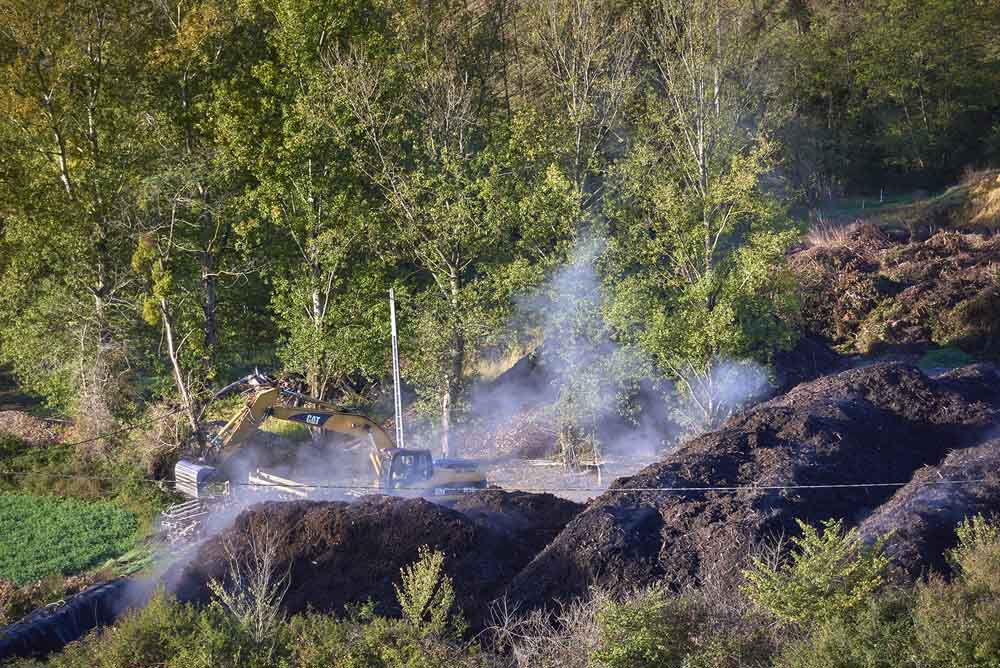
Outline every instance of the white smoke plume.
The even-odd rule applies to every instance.
[[[522,360],[517,367],[492,383],[473,389],[472,415],[490,421],[494,429],[521,418],[521,413],[544,404],[558,410],[562,402],[581,415],[590,417],[597,428],[602,456],[619,464],[616,475],[626,475],[664,455],[682,439],[715,427],[725,418],[769,393],[768,370],[755,362],[722,358],[713,362],[707,370],[675,382],[658,374],[652,361],[639,350],[616,342],[603,316],[607,297],[598,265],[607,243],[597,236],[579,240],[565,265],[553,274],[545,284],[517,299],[512,329],[537,332],[541,343],[530,360]]]

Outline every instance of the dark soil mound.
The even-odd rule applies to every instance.
[[[908,577],[918,577],[929,570],[946,571],[945,552],[957,544],[956,527],[963,519],[979,513],[986,515],[1000,511],[1000,439],[994,438],[978,446],[952,452],[939,466],[921,469],[907,486],[901,489],[861,525],[862,536],[870,543],[880,536],[887,536],[886,550]],[[941,481],[983,480],[973,484],[949,484]]]
[[[1000,346],[1000,287],[997,282],[996,262],[1000,255],[1000,237],[942,231],[924,241],[906,242],[893,241],[869,223],[830,243],[814,246],[792,255],[790,263],[799,280],[807,331],[867,354],[883,349],[920,350],[936,346],[959,346],[969,351],[996,353]]]
[[[265,521],[270,529],[279,529],[278,570],[290,569],[291,586],[283,602],[289,614],[311,608],[326,612],[341,612],[346,604],[373,600],[382,614],[398,614],[394,585],[400,583],[400,569],[418,559],[418,549],[425,544],[446,554],[445,569],[454,581],[458,602],[474,629],[481,624],[488,605],[541,548],[545,536],[533,528],[558,531],[575,509],[573,504],[555,499],[488,491],[466,505],[471,516],[421,499],[368,496],[355,503],[310,501],[261,503],[240,514],[233,527],[204,544],[191,564],[178,576],[177,593],[181,600],[206,601],[209,597],[207,583],[211,578],[223,579],[227,569],[226,541],[241,554],[248,549],[245,538],[253,526]],[[494,515],[510,509],[512,517],[493,523]]]
[[[615,484],[586,508],[512,583],[512,597],[533,606],[581,594],[593,583],[611,587],[631,587],[663,579],[674,587],[695,582],[706,575],[738,568],[750,542],[780,532],[794,532],[794,518],[816,523],[830,517],[845,517],[853,524],[890,497],[894,488],[872,487],[822,489],[742,489],[735,491],[647,491],[662,488],[682,488],[852,484],[909,481],[915,469],[940,462],[951,448],[972,446],[1000,417],[1000,379],[992,368],[973,368],[932,380],[913,368],[897,364],[882,364],[847,371],[804,384],[727,421],[719,430],[695,438],[665,460]]]
[[[800,384],[834,372],[843,368],[845,361],[821,338],[814,335],[805,335],[800,338],[795,347],[788,351],[778,351],[773,357],[772,366],[775,377],[775,394],[783,393]]]
[[[583,510],[583,505],[549,494],[537,494],[522,492],[509,492],[497,489],[491,489],[464,496],[450,506],[473,520],[492,529],[503,531],[534,554],[539,552],[561,532],[570,521]]]

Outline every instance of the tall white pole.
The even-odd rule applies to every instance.
[[[391,325],[391,338],[393,369],[395,415],[395,422],[396,448],[404,448],[400,373],[398,349],[398,338],[397,334],[394,290],[390,289],[389,294]]]

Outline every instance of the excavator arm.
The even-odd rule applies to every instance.
[[[367,416],[339,409],[335,405],[320,401],[274,386],[259,388],[252,393],[243,407],[211,440],[211,458],[220,465],[239,451],[240,447],[261,425],[268,417],[297,423],[346,436],[357,442],[366,442],[371,446],[370,459],[376,475],[380,480],[384,474],[384,461],[386,452],[394,449],[394,444],[382,428]],[[285,405],[282,400],[291,397],[303,398],[317,405],[317,408],[304,408]]]
[[[398,449],[383,429],[369,417],[292,391],[265,377],[256,374],[223,389],[249,384],[252,388],[239,412],[209,440],[208,463],[180,460],[175,467],[176,490],[196,499],[214,495],[212,482],[217,480],[217,468],[237,453],[250,436],[270,417],[281,420],[298,423],[348,437],[346,447],[350,448],[357,444],[366,444],[377,487],[388,493],[414,493],[446,498],[450,495],[485,488],[486,479],[474,464],[460,460],[442,460],[435,465],[428,450]],[[309,408],[289,405],[294,399],[313,405]]]

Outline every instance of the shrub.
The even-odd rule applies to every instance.
[[[777,658],[774,668],[915,668],[921,665],[917,660],[916,641],[911,614],[913,599],[911,592],[898,590],[865,601],[850,619],[837,619],[820,623],[806,638],[789,643]]]
[[[228,570],[225,583],[215,579],[209,581],[208,586],[217,600],[232,617],[237,624],[259,645],[274,639],[284,619],[281,602],[290,585],[290,564],[281,565],[279,551],[282,539],[281,531],[264,520],[250,523],[244,535],[235,540],[228,535],[222,540],[228,563]]]
[[[959,544],[948,553],[948,561],[956,571],[967,578],[979,579],[982,570],[1000,572],[1000,564],[991,563],[993,558],[1000,557],[1000,524],[995,517],[987,517],[978,513],[961,521],[956,530]]]
[[[775,568],[761,559],[755,559],[751,568],[744,572],[747,593],[756,604],[782,620],[810,625],[848,616],[878,590],[891,560],[882,553],[882,541],[871,548],[864,546],[855,528],[845,534],[841,519],[823,521],[821,531],[798,520],[802,535],[791,539],[795,549],[786,563]]]
[[[597,613],[612,601],[605,591],[596,588],[591,590],[589,597],[568,601],[553,610],[536,610],[526,615],[519,615],[517,607],[504,598],[494,602],[491,609],[493,645],[498,654],[511,656],[511,668],[590,668],[592,654],[599,648],[600,638]]]
[[[182,649],[183,644],[196,641],[193,637],[196,627],[197,612],[193,607],[178,604],[160,592],[152,598],[148,605],[140,611],[127,614],[112,628],[99,632],[92,632],[81,641],[67,645],[63,652],[51,659],[50,664],[53,668],[143,668],[156,665],[165,666]]]
[[[601,668],[663,668],[686,665],[685,658],[694,648],[694,640],[703,622],[701,613],[686,597],[670,597],[664,590],[654,588],[617,602],[611,600],[598,612],[599,646],[592,656],[593,664]]]
[[[423,636],[459,637],[464,629],[464,623],[459,616],[451,616],[455,598],[454,586],[450,578],[443,572],[444,554],[439,551],[432,551],[426,546],[420,546],[418,561],[401,569],[402,586],[395,586],[395,592],[403,614],[403,619]]]
[[[950,584],[939,576],[917,586],[917,605],[913,615],[921,652],[930,666],[945,668],[1000,667],[1000,525],[979,515],[964,521],[958,529],[959,545],[948,556],[957,573]]]

